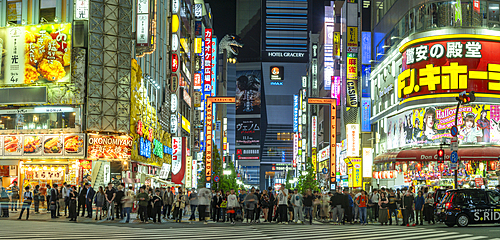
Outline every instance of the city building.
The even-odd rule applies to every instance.
[[[458,187],[491,187],[498,184],[498,179],[495,173],[498,169],[497,163],[500,149],[496,146],[498,142],[498,93],[496,72],[499,65],[497,57],[499,33],[497,29],[499,22],[498,1],[436,1],[420,2],[399,0],[401,1],[373,1],[372,16],[373,25],[372,36],[371,102],[372,114],[371,120],[374,140],[374,183],[378,186],[394,187],[427,185],[437,187],[454,186],[454,169],[458,169]],[[464,91],[468,93],[475,91],[475,102],[457,106],[459,93]],[[438,162],[437,151],[440,147],[445,150],[444,161]]]

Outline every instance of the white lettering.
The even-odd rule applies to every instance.
[[[479,212],[475,212],[474,215],[474,221],[479,221],[480,219]]]
[[[490,216],[490,213],[488,212],[484,212],[484,219],[485,221],[489,221],[490,219],[489,220]]]
[[[300,58],[305,56],[305,53],[287,52],[268,52],[268,56],[271,57],[287,57],[296,58]]]

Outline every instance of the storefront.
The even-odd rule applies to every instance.
[[[498,184],[497,172],[498,158],[500,154],[500,106],[498,102],[500,95],[500,85],[498,75],[500,71],[500,31],[483,29],[473,34],[466,28],[455,28],[451,26],[441,26],[447,31],[439,30],[412,33],[391,48],[389,43],[384,57],[371,74],[372,94],[372,124],[374,124],[375,138],[373,183],[378,187],[423,186],[445,187],[453,185],[454,172],[450,162],[451,142],[458,142],[458,187],[492,187]],[[475,92],[475,102],[463,104],[457,109],[457,98],[462,91]],[[445,149],[445,159],[443,163],[437,163],[437,150],[441,148]],[[458,129],[457,139],[453,138],[451,128],[456,125]],[[476,12],[486,10],[482,8],[464,14],[472,13],[472,17],[479,17]]]

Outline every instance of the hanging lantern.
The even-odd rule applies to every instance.
[[[419,163],[417,163],[416,167],[419,172],[421,171],[422,165]]]
[[[403,172],[407,172],[408,168],[407,164],[405,162],[403,165]]]
[[[373,178],[378,179],[377,176],[377,172],[373,172],[372,175]]]

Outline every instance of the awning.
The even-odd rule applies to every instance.
[[[427,148],[425,149],[416,149],[402,150],[398,152],[390,152],[379,155],[374,160],[375,163],[380,162],[407,161],[437,161],[437,152],[438,148]],[[470,148],[462,148],[458,150],[458,155],[461,161],[496,161],[500,156],[500,147],[474,147]],[[445,161],[449,161],[451,152],[448,146],[445,150]]]

